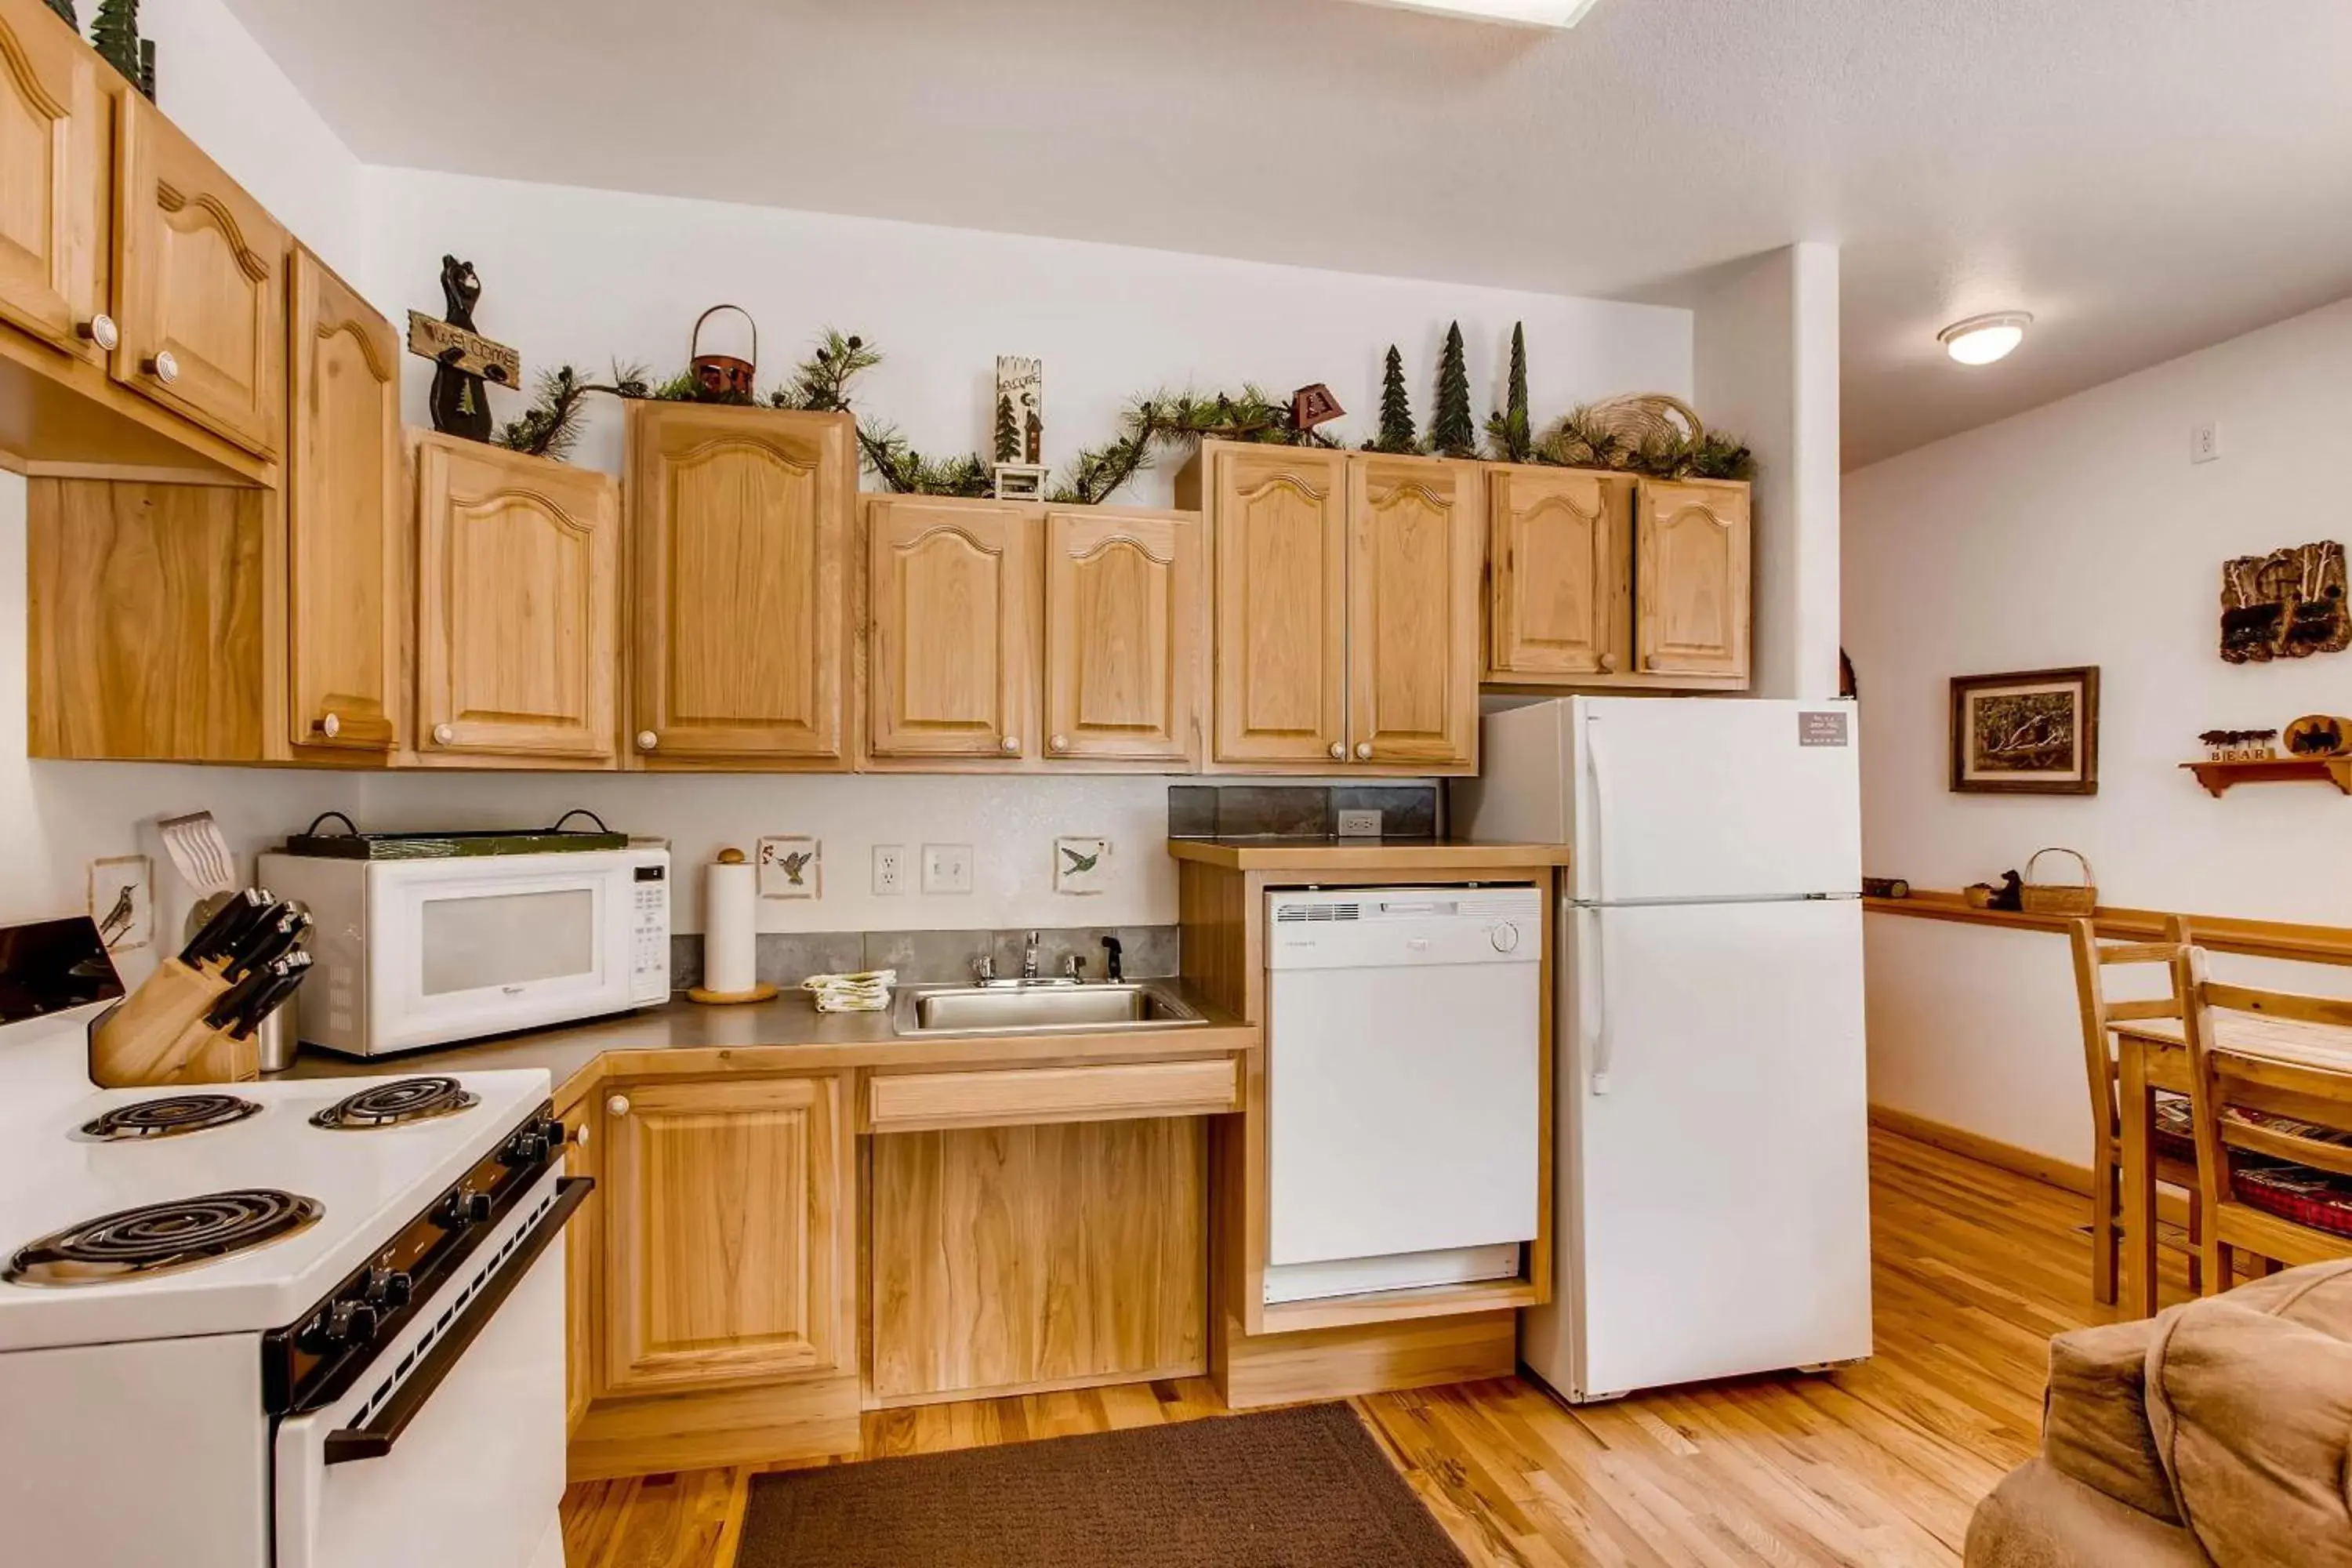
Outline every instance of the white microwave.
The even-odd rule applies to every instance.
[[[665,848],[374,860],[264,854],[259,879],[278,897],[303,901],[315,918],[312,974],[296,995],[296,1025],[300,1041],[355,1057],[373,1057],[660,1005],[670,993],[669,856]]]

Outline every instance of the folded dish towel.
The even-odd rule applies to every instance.
[[[849,973],[829,973],[810,975],[802,984],[802,988],[812,994],[817,1012],[855,1012],[885,1010],[889,1005],[891,988],[896,983],[895,969]]]

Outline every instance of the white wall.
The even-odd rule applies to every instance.
[[[2206,728],[2270,728],[2309,711],[2352,712],[2352,652],[2264,665],[2228,666],[2217,657],[2221,562],[2347,533],[2347,511],[2321,478],[2352,419],[2352,301],[2344,302],[1846,476],[1843,630],[1868,710],[1864,756],[1865,868],[1936,889],[1992,879],[2045,844],[2078,847],[2095,863],[2105,903],[2294,921],[2352,925],[2352,802],[2324,784],[2248,786],[2212,800],[2179,769]],[[2061,940],[1878,916],[1870,921],[1869,973],[1874,1098],[1883,1103],[2077,1162],[2086,1158],[2089,1121],[2068,963]],[[2100,790],[2095,797],[1963,795],[1947,791],[1949,677],[2085,664],[2102,667]],[[2216,969],[2314,990],[2352,993],[2352,972],[2221,960]],[[2191,426],[2218,420],[2224,457],[2208,465],[2188,462]]]
[[[1840,503],[1839,308],[1841,256],[1836,245],[1805,241],[1722,268],[1696,306],[1696,407],[1710,426],[1741,435],[1759,457],[1753,492],[1753,658],[1756,692],[1770,698],[1826,699],[1837,693]]]
[[[377,170],[371,180],[369,264],[360,282],[384,309],[440,310],[439,258],[446,251],[475,262],[485,286],[477,318],[482,331],[521,351],[527,380],[562,362],[601,374],[614,358],[644,363],[664,375],[685,368],[695,316],[719,300],[744,304],[759,322],[761,387],[782,381],[823,327],[864,334],[887,356],[857,395],[863,416],[896,423],[925,453],[972,452],[988,436],[995,355],[1018,353],[1044,358],[1046,455],[1057,468],[1080,447],[1111,438],[1118,413],[1134,395],[1158,389],[1226,390],[1250,379],[1278,397],[1308,382],[1326,382],[1350,414],[1340,428],[1357,437],[1371,432],[1385,347],[1399,343],[1423,429],[1433,411],[1436,355],[1448,322],[1458,319],[1465,337],[1476,416],[1500,399],[1512,324],[1526,322],[1533,406],[1545,418],[1580,401],[1633,390],[1690,395],[1693,321],[1688,310],[1248,263],[1203,257],[689,200],[530,184],[404,170]],[[607,402],[575,460],[618,472],[619,412]],[[418,360],[408,374],[408,416],[425,424],[431,366]],[[1165,504],[1170,473],[1161,470],[1118,498],[1130,505]],[[492,392],[499,418],[520,411],[522,395]],[[711,330],[740,332],[740,320],[719,317]]]

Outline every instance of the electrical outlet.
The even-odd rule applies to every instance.
[[[904,847],[898,845],[875,845],[872,850],[872,892],[877,896],[897,896],[904,893]]]
[[[1381,813],[1379,809],[1343,810],[1337,813],[1338,836],[1341,837],[1379,837],[1381,834]]]
[[[927,845],[923,847],[922,891],[927,894],[970,894],[972,889],[972,847],[968,845]]]
[[[2207,421],[2199,424],[2192,428],[2190,454],[2191,463],[2203,463],[2216,460],[2221,455],[2218,426],[2214,422]]]

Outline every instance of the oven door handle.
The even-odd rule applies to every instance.
[[[563,1177],[547,1215],[438,1340],[411,1377],[399,1386],[364,1426],[335,1429],[324,1440],[324,1464],[332,1465],[384,1457],[391,1450],[508,1297],[551,1245],[595,1185],[593,1177]]]

